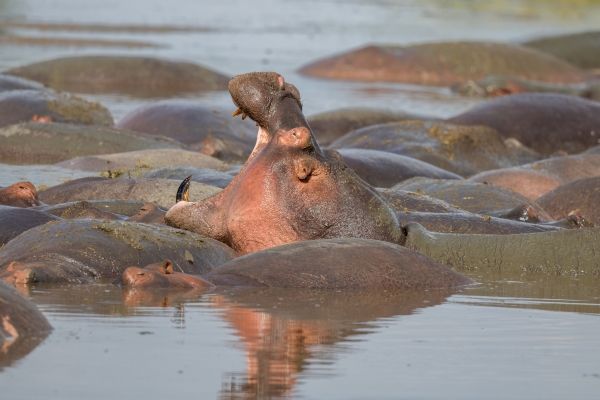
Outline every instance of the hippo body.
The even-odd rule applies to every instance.
[[[44,89],[44,85],[38,82],[33,81],[26,79],[14,76],[4,74],[0,74],[0,92],[12,90],[28,90],[26,89],[35,90],[40,90]]]
[[[368,126],[405,120],[424,120],[428,117],[413,114],[383,110],[360,108],[349,108],[326,112],[314,115],[308,116],[307,121],[311,128],[316,139],[320,145],[326,147],[339,138],[354,130]]]
[[[447,86],[470,79],[481,79],[489,75],[509,75],[532,80],[556,83],[578,83],[586,80],[590,77],[583,71],[567,63],[548,54],[516,45],[490,42],[444,42],[419,44],[405,47],[397,46],[378,46],[372,45],[308,64],[299,70],[301,74],[322,78],[367,81],[383,81],[407,83],[423,85]]]
[[[182,145],[170,138],[147,135],[106,126],[93,126],[69,123],[53,123],[27,122],[0,128],[0,162],[15,164],[55,164],[76,157],[149,149],[180,149]],[[112,166],[103,165],[105,171]]]
[[[462,126],[448,123],[431,121],[403,121],[401,122],[376,125],[356,130],[340,138],[331,144],[329,148],[338,149],[368,149],[384,151],[415,158],[445,170],[466,177],[487,170],[519,165],[538,160],[540,156],[526,148],[511,148],[504,143],[500,135],[492,129],[481,126]]]
[[[112,126],[114,123],[112,117],[107,109],[98,103],[92,103],[75,96],[64,93],[60,93],[48,90],[16,90],[0,92],[0,126],[6,126],[19,123],[39,120],[49,122],[71,122],[96,125]]]
[[[46,333],[53,329],[46,319],[31,301],[26,298],[14,288],[4,282],[0,281],[0,354],[3,354],[0,358],[0,372],[4,364],[4,360],[7,350],[10,352],[12,346],[19,347],[18,343],[18,339],[34,335],[40,335],[44,338]],[[15,344],[6,343],[14,340]]]
[[[171,96],[179,93],[226,89],[228,77],[199,65],[185,62],[177,62],[148,57],[100,56],[76,56],[45,61],[12,69],[5,73],[43,83],[49,87],[60,90],[81,93],[117,93],[142,97],[152,97]]]
[[[344,159],[344,163],[366,182],[375,187],[386,188],[391,187],[400,182],[410,178],[418,176],[441,179],[463,179],[458,175],[422,161],[409,157],[382,151],[366,149],[354,149],[337,149]]]
[[[470,234],[504,235],[508,234],[525,233],[531,233],[562,230],[560,227],[515,221],[511,220],[467,213],[424,213],[397,213],[398,220],[402,226],[412,223],[418,223],[431,232]]]
[[[56,282],[88,283],[99,282],[111,282],[118,278],[127,267],[134,266],[142,267],[169,256],[177,271],[201,275],[237,256],[235,252],[220,242],[192,233],[171,228],[123,221],[102,221],[87,219],[76,219],[51,222],[27,231],[7,243],[0,254],[0,278],[11,283]]]
[[[196,151],[228,162],[244,162],[250,154],[256,141],[256,127],[252,122],[232,119],[230,113],[224,110],[200,105],[196,102],[180,100],[162,100],[142,107],[133,111],[126,115],[118,122],[117,127],[143,133],[170,137],[185,145],[188,150]]]
[[[600,276],[600,229],[576,229],[537,233],[502,235],[488,235],[437,233],[428,231],[417,223],[406,226],[407,234],[406,247],[420,252],[460,272],[483,274],[496,278],[503,273],[525,276]]]
[[[180,202],[168,211],[165,219],[167,224],[218,239],[232,246],[237,252],[244,254],[296,241],[345,237],[356,237],[401,243],[402,235],[396,217],[390,206],[376,190],[363,181],[341,162],[339,153],[321,150],[302,114],[299,93],[293,85],[286,84],[281,76],[275,73],[252,73],[233,78],[229,86],[232,97],[239,109],[236,113],[247,115],[259,125],[257,143],[250,157],[229,186],[216,196],[198,203]]]
[[[142,269],[127,269],[119,282],[125,286],[143,287],[186,288],[210,287],[208,281],[217,286],[230,286],[322,289],[372,289],[383,290],[388,289],[409,290],[440,289],[468,285],[473,281],[416,252],[395,244],[372,240],[352,238],[341,238],[296,242],[267,249],[243,256],[225,264],[200,278],[182,274],[174,274],[170,270],[168,260]]]
[[[555,219],[562,219],[572,215],[581,215],[597,225],[600,224],[600,177],[594,177],[574,181],[561,185],[537,199],[537,203],[542,207]]]
[[[600,176],[600,154],[588,153],[583,154],[553,157],[517,167],[486,171],[470,177],[467,181],[486,183],[504,187],[520,194],[531,200],[535,200],[559,186],[572,181],[591,177]]]
[[[538,205],[521,195],[503,187],[464,180],[447,180],[424,178],[412,178],[394,186],[391,190],[398,190],[411,191],[437,198],[472,213],[478,213],[510,209],[521,205],[526,204],[534,208],[539,217],[541,222],[548,222],[554,220]]]
[[[0,247],[24,232],[30,229],[46,223],[52,221],[60,220],[60,218],[50,214],[30,208],[21,208],[5,206],[0,206]]]
[[[578,153],[597,145],[600,138],[600,104],[593,101],[563,94],[547,93],[523,93],[497,98],[480,104],[461,114],[446,120],[451,123],[463,125],[483,125],[493,128],[504,138],[515,138],[523,144],[541,154],[548,155],[561,151],[571,154]]]
[[[57,204],[75,201],[104,200],[110,199],[117,200],[135,200],[147,203],[154,203],[161,207],[167,209],[173,205],[175,201],[172,195],[179,185],[179,181],[164,179],[112,179],[96,177],[94,178],[83,178],[52,187],[39,192],[40,199],[46,204]],[[200,200],[220,192],[219,188],[198,183],[193,186],[191,194],[192,198]]]

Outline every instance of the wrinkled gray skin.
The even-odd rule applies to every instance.
[[[500,235],[483,235],[440,233],[429,232],[416,222],[405,227],[407,234],[406,247],[420,252],[460,272],[475,271],[473,272],[499,274],[504,272],[529,275],[568,276],[600,276],[600,229],[580,229],[528,234]]]
[[[240,255],[296,241],[345,237],[356,237],[401,243],[403,237],[395,215],[390,206],[376,190],[363,181],[341,162],[340,154],[321,150],[303,116],[299,93],[293,85],[285,83],[283,78],[275,72],[246,74],[234,77],[229,86],[233,101],[239,108],[242,115],[247,115],[259,125],[259,131],[256,146],[243,168],[229,186],[217,195],[199,203],[180,202],[168,211],[165,220],[167,224],[214,238],[232,246]]]

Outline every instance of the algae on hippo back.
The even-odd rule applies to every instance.
[[[600,229],[582,229],[537,233],[502,235],[485,235],[438,233],[429,232],[417,223],[411,223],[406,226],[407,236],[405,246],[417,251],[461,272],[503,275],[517,274],[549,276],[593,276],[600,277]]]

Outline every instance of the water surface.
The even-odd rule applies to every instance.
[[[169,399],[173,398],[416,399],[597,399],[600,392],[600,284],[598,278],[474,275],[479,284],[457,291],[432,291],[420,293],[283,290],[216,290],[205,293],[179,293],[128,291],[114,286],[44,285],[21,289],[37,304],[55,328],[49,335],[3,346],[0,350],[0,391],[2,399]],[[600,10],[594,1],[521,1],[505,2],[459,1],[275,0],[210,2],[191,0],[0,0],[0,36],[57,39],[55,45],[0,44],[0,70],[62,56],[85,54],[145,55],[196,62],[230,75],[259,70],[276,70],[300,88],[307,115],[344,107],[384,108],[444,117],[459,113],[479,101],[457,97],[447,89],[395,84],[328,81],[298,76],[296,69],[309,61],[370,43],[404,44],[445,40],[490,40],[516,42],[538,36],[596,28]],[[51,185],[79,176],[74,172],[46,166],[23,167],[0,165],[0,186],[19,180],[30,180],[37,185]],[[86,98],[104,103],[118,120],[126,113],[155,99],[109,94],[83,94]],[[100,46],[66,46],[59,39],[78,39],[146,42],[154,47]],[[219,91],[181,95],[203,104],[232,107],[228,93]],[[36,23],[65,25],[72,28],[41,29]]]

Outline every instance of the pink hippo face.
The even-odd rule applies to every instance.
[[[228,244],[241,254],[245,254],[288,243],[306,240],[346,237],[373,239],[401,243],[403,237],[394,213],[389,205],[376,190],[362,180],[344,164],[338,152],[321,150],[303,116],[299,93],[293,85],[286,83],[278,73],[251,73],[234,77],[229,86],[233,101],[238,108],[234,115],[248,116],[257,123],[259,129],[256,146],[244,166],[231,184],[215,197],[196,203],[181,201],[168,212],[165,218],[167,224],[215,238]]]

